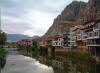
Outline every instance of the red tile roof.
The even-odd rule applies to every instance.
[[[47,39],[47,41],[52,41],[53,39],[54,38],[51,38]]]
[[[55,40],[57,38],[62,38],[62,36],[55,36]]]
[[[31,41],[38,41],[40,39],[34,39]]]
[[[84,25],[88,24],[89,23],[94,23],[92,22],[96,23],[98,21],[96,20],[91,20],[89,21],[84,23]]]
[[[25,39],[17,41],[20,43],[23,42],[30,42],[32,41],[28,39]]]

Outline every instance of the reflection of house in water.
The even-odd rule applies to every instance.
[[[53,59],[51,60],[47,58],[43,57],[41,57],[40,61],[41,59],[40,63],[42,63],[48,66],[53,68],[54,72],[55,73],[100,73],[99,69],[100,71],[100,64],[95,64],[97,63],[92,64],[94,63],[90,63],[84,62],[84,63],[81,61],[76,62],[78,63],[74,63],[73,60],[69,59],[65,59],[65,62],[64,60],[63,62],[64,59],[62,58],[58,60],[58,57],[57,59]]]

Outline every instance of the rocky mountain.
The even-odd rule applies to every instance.
[[[73,1],[72,3],[65,7],[65,8],[61,13],[61,14],[56,17],[58,18],[55,18],[53,24],[46,33],[45,36],[52,35],[60,34],[63,33],[68,32],[69,28],[75,25],[77,25],[83,23],[85,21],[92,20],[90,19],[95,19],[100,17],[100,0],[89,0],[89,2],[87,3],[83,2]]]
[[[39,36],[35,36],[31,37],[25,35],[17,34],[6,34],[7,40],[10,41],[15,42],[22,39],[32,39],[39,38]]]
[[[89,0],[89,1],[84,12],[84,18],[82,18],[86,21],[93,19],[97,19],[100,18],[100,0]]]
[[[71,27],[72,24],[76,24],[74,22],[79,19],[82,18],[83,14],[82,12],[84,11],[87,4],[88,3],[82,2],[73,1],[73,2],[66,7],[62,12],[61,14],[56,17],[58,18],[55,18],[53,24],[50,28],[45,35],[51,35],[60,34],[68,31],[65,30],[68,29],[70,25]],[[61,25],[63,24],[63,21],[65,25]],[[67,24],[69,24],[68,26],[67,28]]]
[[[87,4],[88,3],[82,2],[74,1],[70,4],[62,11],[61,16],[61,20],[70,21],[76,21],[78,19],[82,18],[83,14],[83,10],[84,11]]]

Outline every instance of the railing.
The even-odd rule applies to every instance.
[[[95,46],[93,47],[97,46],[95,47],[100,47],[100,44],[89,44],[86,46],[91,46],[89,47]]]

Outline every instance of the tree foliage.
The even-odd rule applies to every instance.
[[[5,45],[6,41],[6,37],[5,33],[0,30],[0,56],[7,54],[7,51],[3,49],[3,45]]]
[[[5,33],[1,31],[0,32],[0,48],[3,48],[3,45],[5,45],[7,39]]]

